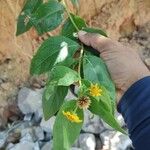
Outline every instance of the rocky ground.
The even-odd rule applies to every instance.
[[[0,145],[1,149],[3,148],[7,150],[21,150],[19,149],[26,150],[47,150],[52,149],[53,135],[52,136],[53,125],[55,120],[55,116],[46,122],[43,117],[42,106],[42,98],[43,88],[39,89],[34,89],[23,87],[19,91],[17,98],[19,108],[22,114],[22,119],[14,122],[8,125],[6,129],[0,133]],[[89,111],[85,111],[85,117],[84,124],[80,135],[78,139],[72,148],[72,150],[102,150],[100,149],[107,150],[125,150],[131,147],[131,141],[127,136],[115,131],[111,128],[98,117],[96,116],[92,117],[92,115]],[[118,113],[116,115],[122,126],[125,127],[122,117]],[[70,91],[67,96],[68,99],[72,98],[73,96]]]
[[[7,74],[6,69],[13,69],[11,66],[11,61],[9,59],[0,66],[0,99],[7,98],[8,105],[1,104],[0,111],[0,126],[1,130],[0,135],[0,149],[13,150],[44,150],[52,149],[52,145],[53,139],[52,132],[53,124],[55,120],[55,117],[51,118],[49,121],[45,122],[43,116],[41,102],[43,89],[45,84],[45,80],[42,76],[39,80],[39,78],[31,78],[26,84],[16,87],[12,86],[12,80],[11,75]],[[85,114],[85,121],[79,138],[76,142],[72,149],[73,150],[126,150],[131,148],[131,142],[128,137],[118,132],[114,131],[101,120],[97,116],[91,117],[91,114],[87,111]],[[146,65],[150,68],[150,23],[149,23],[142,27],[138,27],[132,34],[125,37],[120,38],[119,41],[132,47],[139,50],[141,57]],[[124,128],[125,126],[122,118],[118,113],[116,116]],[[70,92],[68,97],[72,96]]]

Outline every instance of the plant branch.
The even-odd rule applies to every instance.
[[[77,31],[77,32],[80,31],[78,27],[74,21],[66,5],[66,4],[65,0],[62,0],[62,2],[66,11],[67,14],[70,19],[71,22]],[[81,68],[84,51],[84,47],[82,43],[81,45],[81,48],[80,53],[79,60],[78,73],[81,78]],[[80,87],[82,85],[81,81],[80,79],[79,83]]]
[[[66,4],[65,0],[62,0],[62,2],[66,11],[67,14],[70,19],[70,20],[77,31],[79,31],[79,29],[73,19],[66,5]]]
[[[82,47],[80,51],[79,61],[78,72],[78,73],[80,76],[81,78],[81,73],[82,61],[84,52],[84,48],[82,43]],[[80,87],[82,85],[81,81],[80,79],[79,83]]]

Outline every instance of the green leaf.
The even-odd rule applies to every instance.
[[[61,36],[54,36],[49,38],[45,41],[43,43],[40,47],[37,52],[33,58],[31,63],[31,67],[30,70],[31,74],[39,74],[44,73],[51,70],[54,65],[61,62],[65,61],[67,58],[72,57],[75,53],[80,47],[81,46],[77,43],[65,37]]]
[[[69,17],[65,22],[62,28],[61,34],[64,36],[65,36],[74,40],[76,40],[78,39],[74,37],[73,34],[76,33],[77,33],[77,31],[73,24],[72,23]],[[70,14],[72,18],[72,19],[80,31],[83,27],[86,27],[86,24],[84,20],[78,16],[74,15],[75,14]]]
[[[62,111],[73,111],[76,107],[76,101],[74,100],[70,101],[68,101],[64,103],[57,116],[56,119],[54,126],[53,135],[54,136],[53,141],[53,146],[54,150],[69,150],[70,148],[73,144],[79,135],[82,127],[83,121],[80,123],[75,123],[70,121],[63,115]],[[83,120],[83,110],[79,109],[77,109],[76,113],[81,120]]]
[[[44,115],[45,120],[47,120],[55,114],[60,108],[64,101],[65,96],[66,96],[68,91],[68,87],[62,86],[58,86],[54,83],[53,82],[49,82],[48,85],[47,85],[43,95],[42,102],[43,109]]]
[[[113,114],[115,110],[115,101],[116,97],[115,90],[115,86],[109,74],[106,66],[102,59],[98,57],[91,55],[87,55],[87,56],[85,55],[83,63],[84,78],[87,80],[91,81],[93,83],[98,83],[106,88],[106,89],[109,93],[109,95],[111,99],[111,103]]]
[[[51,0],[46,3],[42,4],[33,15],[32,18],[32,22],[34,25],[34,26],[40,35],[46,32],[53,30],[60,25],[63,19],[64,8],[63,5],[56,0]]]
[[[111,98],[114,100],[116,96],[115,95],[115,86],[109,74],[106,66],[104,62],[101,58],[91,55],[88,55],[84,57],[83,70],[84,68],[84,75],[85,79],[90,81],[94,83],[98,83],[106,88],[110,93]]]
[[[100,87],[102,90],[102,94],[99,98],[98,100],[105,105],[102,105],[107,107],[104,107],[105,109],[106,110],[112,114],[114,114],[114,106],[112,106],[112,100],[110,96],[108,91],[107,91],[105,87],[101,86]]]
[[[104,36],[107,37],[107,35],[105,31],[101,29],[99,29],[93,28],[85,27],[81,30],[91,33],[96,33]]]
[[[69,68],[74,68],[72,66],[76,65],[78,62],[76,59],[69,57],[71,58],[64,59],[66,60],[57,64],[57,65],[71,67]]]
[[[17,30],[16,34],[17,36],[29,30],[33,25],[31,21],[31,17],[33,13],[37,10],[40,5],[42,4],[43,0],[27,0],[17,20]]]
[[[63,66],[57,66],[53,68],[51,72],[51,81],[56,82],[58,86],[59,85],[60,87],[60,85],[63,86],[69,86],[74,83],[80,80],[80,78],[77,72],[67,67]]]
[[[89,46],[84,45],[84,48],[85,52],[84,50],[85,55],[93,55],[99,57],[100,55],[100,53],[95,49]]]
[[[102,103],[102,101],[99,101],[93,98],[91,98],[91,104],[89,108],[89,109],[92,113],[97,115],[101,117],[105,122],[113,128],[117,130],[118,131],[122,132],[122,133],[126,134],[126,132],[121,128],[119,124],[111,113],[106,109],[107,107],[108,106],[104,104],[106,103]]]

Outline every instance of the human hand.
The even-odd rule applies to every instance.
[[[85,45],[90,46],[97,50],[99,53],[100,51],[100,56],[105,62],[110,73],[111,77],[115,84],[117,89],[120,91],[120,99],[121,97],[128,88],[135,82],[142,78],[150,75],[150,71],[148,69],[142,61],[139,56],[137,51],[130,48],[122,45],[118,42],[106,37],[99,35],[100,34],[87,33],[83,31],[80,31],[78,34],[80,41],[84,43]]]

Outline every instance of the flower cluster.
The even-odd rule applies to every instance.
[[[91,101],[89,97],[87,96],[80,96],[82,97],[78,98],[77,103],[77,107],[79,107],[81,109],[88,109],[91,103]],[[63,110],[63,115],[69,120],[72,122],[79,123],[80,123],[82,122],[83,121],[79,119],[78,115],[74,112],[69,111],[65,112]],[[97,85],[99,84],[91,84],[91,86],[89,88],[89,94],[94,97],[101,96],[102,94],[102,89]]]

